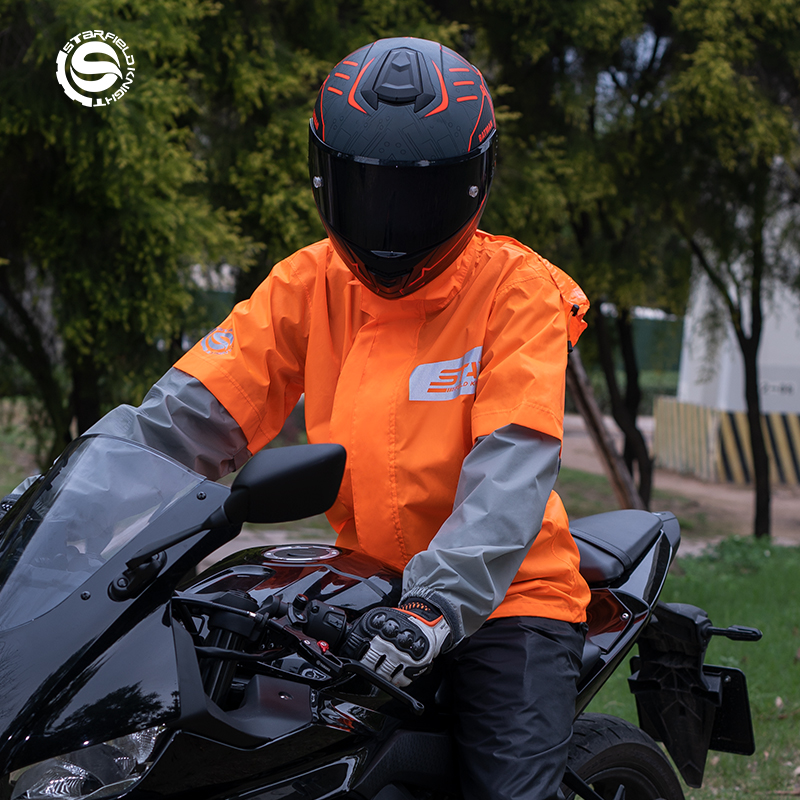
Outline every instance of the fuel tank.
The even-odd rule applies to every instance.
[[[400,598],[402,577],[379,562],[364,555],[347,549],[325,544],[285,544],[266,547],[251,548],[237,552],[214,565],[196,578],[191,584],[180,587],[185,593],[214,594],[233,591],[246,592],[261,606],[270,597],[280,595],[289,604],[300,593],[312,600],[319,600],[343,609],[354,617],[372,607],[382,605],[396,605]]]

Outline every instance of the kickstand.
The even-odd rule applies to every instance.
[[[603,798],[596,792],[569,767],[567,767],[563,780],[564,784],[579,797],[583,800],[603,800]],[[626,793],[624,785],[620,785],[614,797],[614,800],[625,800]]]

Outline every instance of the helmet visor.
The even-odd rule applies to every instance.
[[[364,257],[366,266],[387,275],[404,273],[410,270],[414,255],[427,252],[455,234],[479,212],[490,184],[493,161],[493,136],[478,150],[462,158],[445,161],[408,164],[357,158],[332,151],[311,130],[310,171],[317,206],[328,230],[341,237]]]

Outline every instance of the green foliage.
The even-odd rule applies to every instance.
[[[233,265],[239,299],[249,293],[277,260],[323,234],[307,184],[307,126],[317,88],[333,62],[357,47],[383,35],[420,35],[454,46],[483,69],[495,97],[501,137],[498,174],[483,226],[519,238],[578,277],[594,303],[606,298],[622,309],[651,304],[681,314],[688,292],[692,246],[716,243],[716,262],[752,252],[738,222],[757,199],[758,170],[767,170],[767,218],[787,220],[779,239],[796,247],[796,218],[779,215],[795,197],[800,46],[795,4],[784,0],[628,0],[475,0],[470,4],[416,0],[233,0],[224,4],[210,1],[2,0],[0,13],[0,345],[28,377],[17,385],[39,397],[61,446],[74,416],[82,429],[101,411],[122,400],[137,401],[148,384],[179,355],[184,337],[194,338],[216,321],[198,297],[190,267],[212,270],[223,261]],[[67,99],[53,77],[55,53],[70,36],[89,28],[113,30],[125,38],[137,60],[136,82],[123,100],[106,108],[86,109]],[[800,282],[787,257],[771,259],[773,273],[788,284]]]
[[[612,346],[598,313],[599,300],[608,300],[618,308],[621,341],[628,342],[627,319],[633,306],[654,306],[682,315],[689,293],[693,259],[702,266],[738,335],[745,359],[750,406],[759,395],[756,360],[764,298],[772,292],[800,287],[800,193],[798,189],[800,143],[800,20],[796,3],[783,0],[605,0],[568,3],[475,0],[470,20],[476,39],[475,57],[486,63],[493,85],[503,85],[508,118],[501,141],[501,170],[485,224],[515,235],[575,275],[595,306],[587,321],[598,337],[597,352],[605,356]],[[626,451],[641,453],[633,425],[641,390],[630,348],[626,347],[626,388],[620,391],[609,358],[602,361],[616,420],[626,433]],[[758,480],[756,532],[767,533],[768,479]],[[757,429],[751,443],[759,476],[767,474],[766,452]],[[707,318],[719,325],[719,314]]]
[[[183,339],[194,340],[220,317],[194,283],[196,269],[207,273],[223,263],[232,264],[239,279],[239,296],[248,292],[280,257],[324,235],[307,184],[307,127],[316,91],[331,64],[354,48],[383,35],[422,35],[448,42],[458,36],[459,26],[440,25],[429,5],[419,1],[324,3],[314,0],[215,3],[210,0],[139,2],[51,0],[5,0],[0,6],[0,268],[0,346],[29,377],[14,385],[40,401],[51,436],[42,458],[47,462],[74,433],[91,425],[104,410],[123,401],[138,402],[146,389],[180,354]],[[111,30],[124,38],[136,60],[135,82],[121,101],[103,108],[83,108],[67,98],[54,78],[56,53],[71,36],[88,29]]]
[[[0,337],[34,379],[56,437],[51,450],[61,449],[74,415],[81,430],[95,420],[101,409],[143,390],[166,367],[166,358],[158,358],[158,343],[176,341],[191,318],[192,285],[187,272],[191,264],[233,259],[247,263],[248,240],[239,235],[231,213],[212,206],[201,187],[206,177],[191,148],[194,136],[189,123],[196,106],[187,84],[187,59],[198,42],[192,24],[216,12],[214,4],[203,2],[169,2],[143,7],[95,2],[5,3],[1,22],[6,56],[0,71],[0,169],[4,178],[0,205],[0,253],[5,259],[0,287],[4,303]],[[69,100],[54,79],[55,54],[66,41],[80,31],[101,28],[123,36],[136,60],[136,76],[131,90],[119,103],[89,110]]]
[[[514,119],[503,127],[500,170],[494,196],[486,216],[487,228],[499,224],[575,274],[594,301],[604,297],[623,307],[654,305],[681,312],[686,301],[688,282],[688,251],[658,216],[658,197],[649,178],[647,120],[652,113],[653,87],[658,85],[666,69],[662,36],[653,29],[663,26],[664,7],[623,0],[568,4],[478,3],[473,23],[483,44],[493,80],[506,88],[502,97]]]
[[[782,0],[746,0],[742,2],[716,2],[711,4],[697,0],[686,0],[677,4],[675,11],[675,23],[678,34],[685,39],[684,67],[676,77],[667,111],[681,135],[698,127],[707,138],[717,157],[727,169],[734,169],[741,154],[745,152],[752,162],[767,161],[791,148],[796,137],[791,113],[785,104],[787,84],[797,80],[798,55],[797,9]]]
[[[663,108],[663,157],[660,168],[666,211],[692,250],[701,276],[711,286],[717,313],[706,316],[709,320],[725,319],[732,327],[743,357],[748,415],[752,421],[760,419],[759,370],[758,352],[763,329],[765,305],[771,293],[798,289],[798,223],[800,216],[798,173],[800,166],[800,20],[783,0],[701,3],[680,2],[674,11],[675,34],[683,56]],[[770,536],[770,487],[767,449],[760,423],[752,425],[749,432],[756,492],[754,532],[757,537]]]

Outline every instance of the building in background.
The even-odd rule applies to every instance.
[[[659,397],[655,404],[656,424],[654,446],[657,465],[713,481],[729,481],[745,484],[752,481],[752,466],[744,390],[744,370],[743,359],[732,326],[728,323],[713,336],[703,318],[709,307],[707,286],[701,283],[693,295],[684,325],[677,398]],[[759,360],[761,410],[773,483],[800,484],[800,305],[796,297],[787,292],[779,294],[766,304]]]

